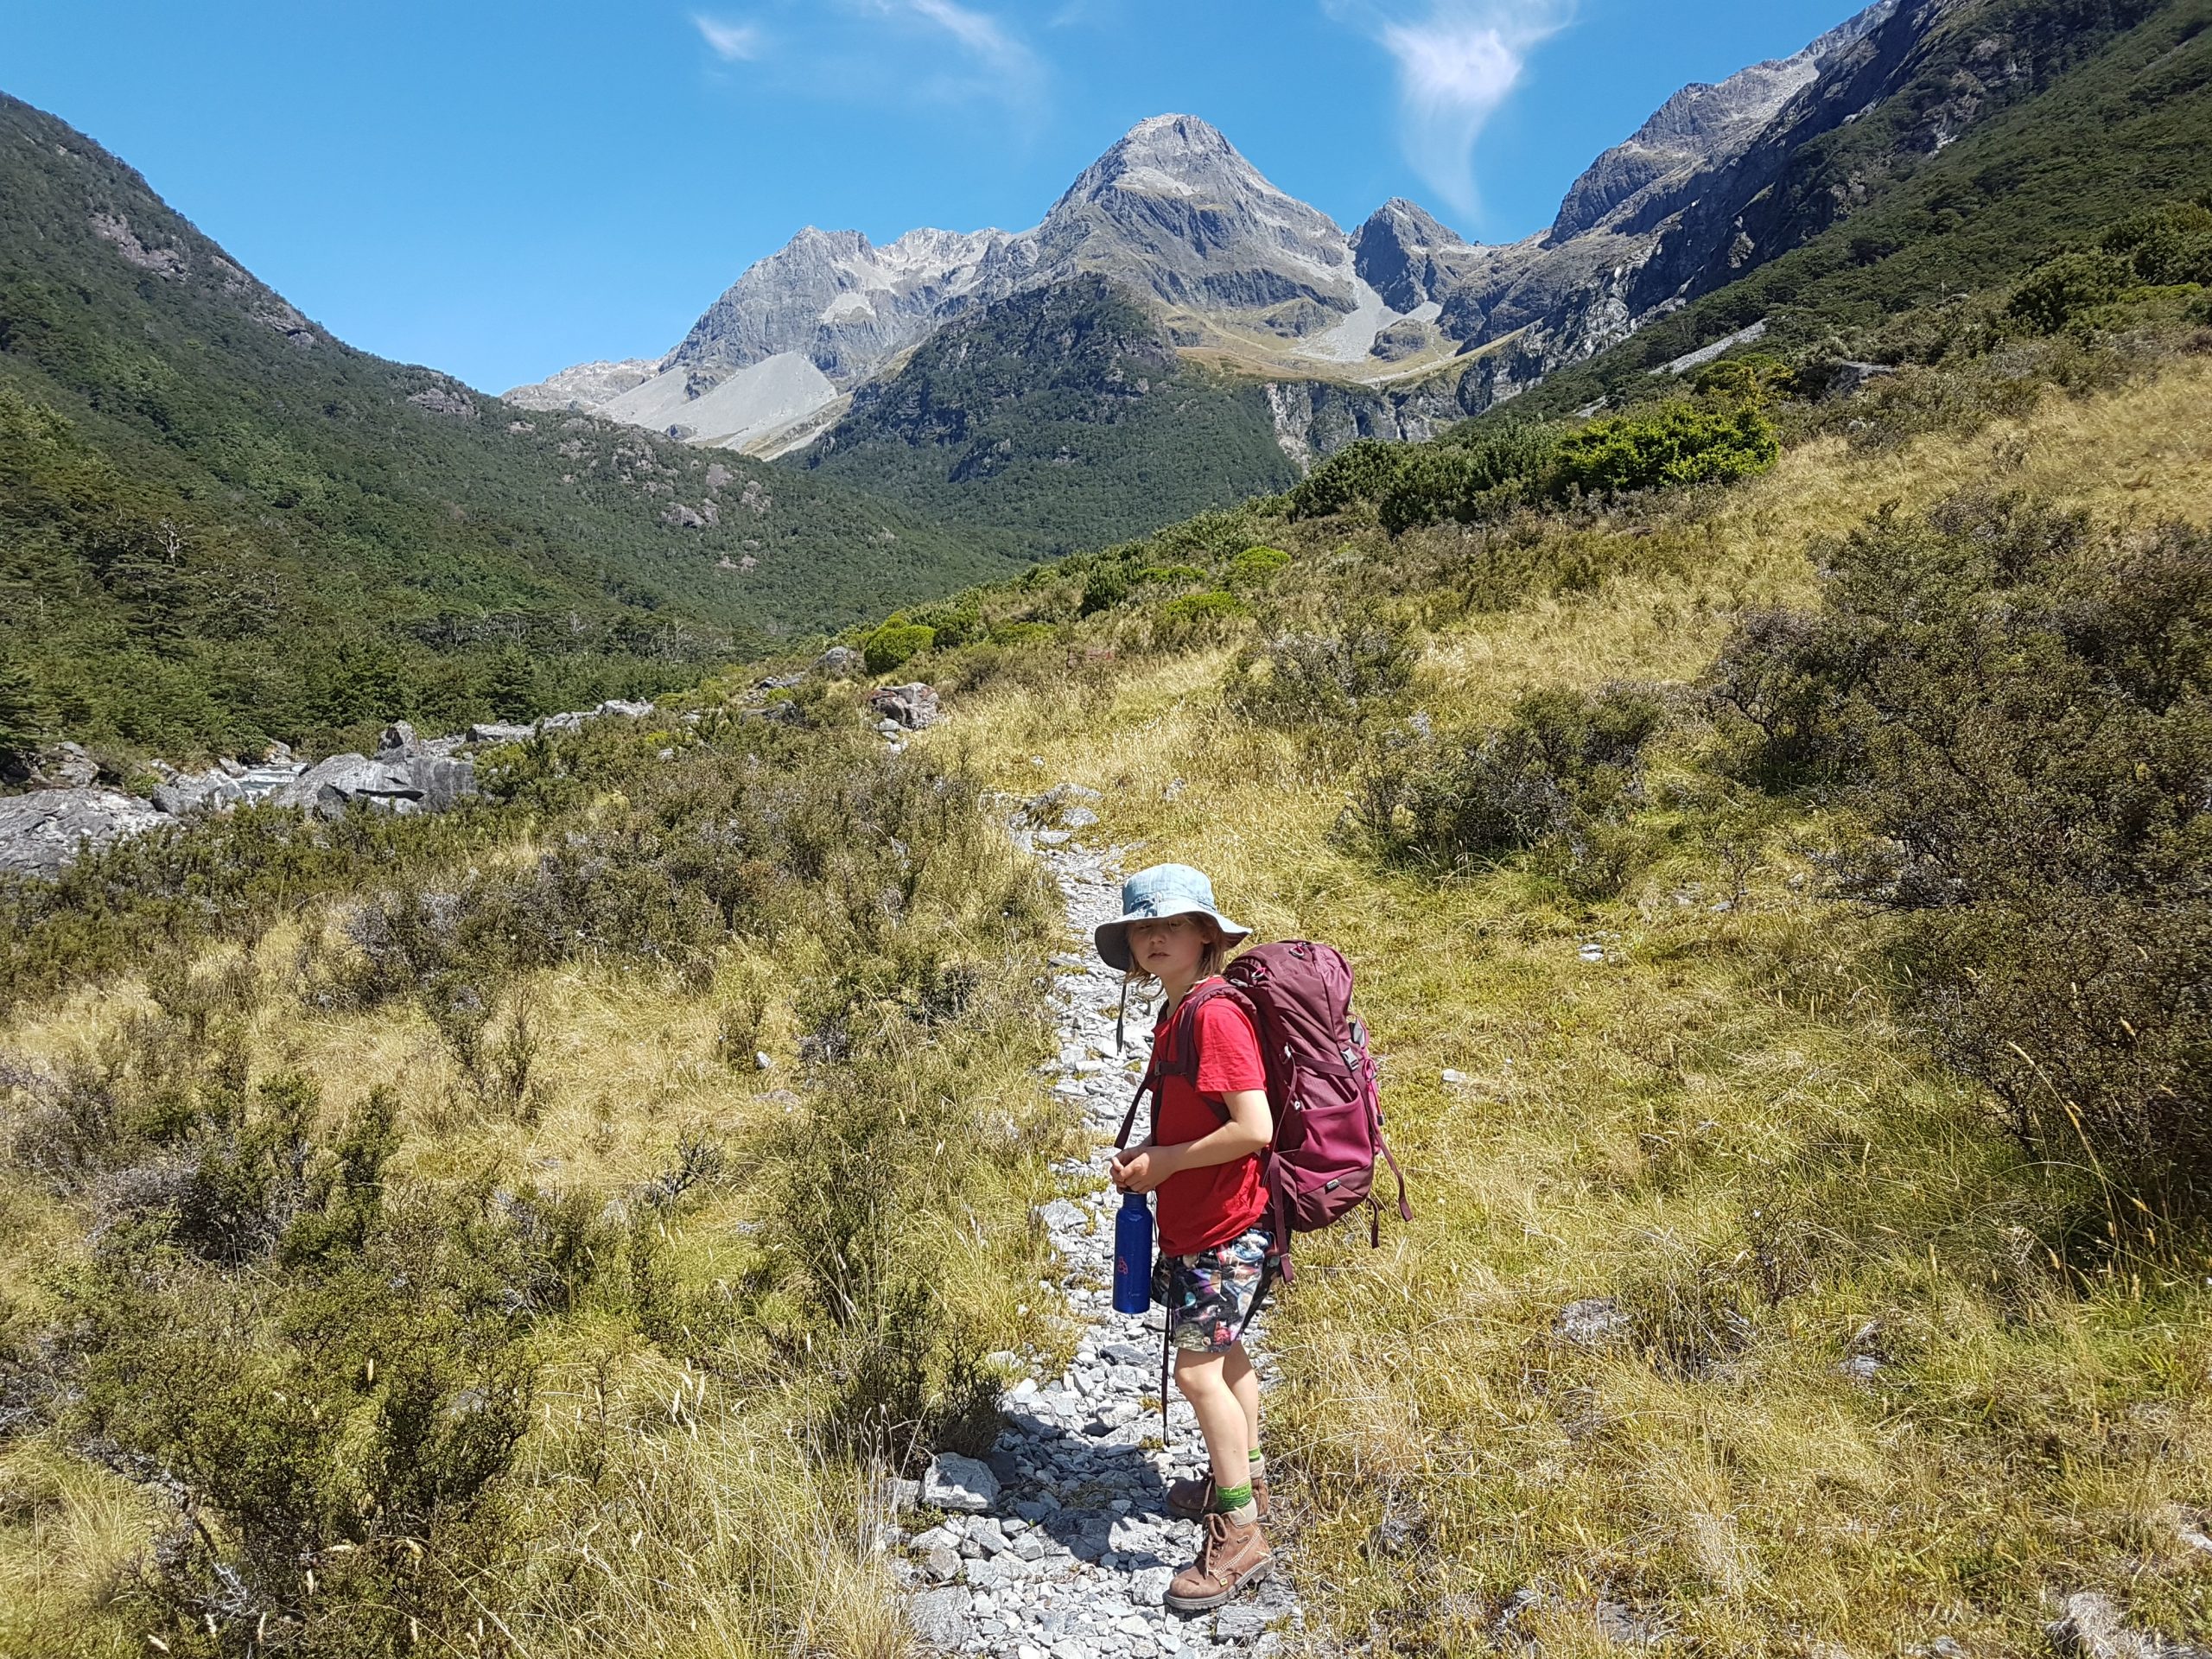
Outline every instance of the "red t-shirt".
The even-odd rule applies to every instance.
[[[1172,1146],[1198,1141],[1217,1130],[1225,1121],[1221,1099],[1228,1092],[1265,1089],[1266,1076],[1257,1034],[1249,1017],[1227,996],[1214,996],[1198,1007],[1185,1036],[1197,1040],[1197,1082],[1173,1074],[1161,1078],[1155,1123],[1155,1143]],[[1266,1212],[1267,1200],[1257,1154],[1221,1165],[1179,1172],[1157,1188],[1158,1248],[1165,1255],[1190,1255],[1233,1240],[1253,1228]],[[1155,1031],[1155,1045],[1163,1037],[1166,1020]]]

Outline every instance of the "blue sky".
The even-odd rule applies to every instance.
[[[1850,0],[17,0],[0,41],[0,89],[67,119],[138,168],[171,202],[317,321],[367,350],[438,366],[493,391],[583,359],[660,353],[740,271],[808,222],[887,239],[912,226],[1027,228],[1095,156],[1144,116],[1185,111],[1214,121],[1274,181],[1351,227],[1390,195],[1411,195],[1470,237],[1508,241],[1548,224],[1567,183],[1678,86],[1793,51],[1848,14]]]

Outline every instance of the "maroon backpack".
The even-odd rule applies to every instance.
[[[1376,1160],[1386,1160],[1397,1181],[1397,1208],[1403,1220],[1412,1220],[1403,1176],[1383,1140],[1376,1066],[1364,1026],[1351,1013],[1352,973],[1345,958],[1331,946],[1300,940],[1254,946],[1227,965],[1223,983],[1204,987],[1186,997],[1158,1041],[1115,1144],[1127,1146],[1139,1101],[1152,1091],[1156,1125],[1159,1080],[1171,1075],[1195,1080],[1198,1058],[1192,1034],[1197,1008],[1218,995],[1230,998],[1252,1018],[1264,1058],[1275,1137],[1261,1156],[1273,1242],[1269,1268],[1287,1281],[1292,1277],[1292,1235],[1325,1228],[1364,1203],[1370,1210],[1370,1244],[1378,1243],[1381,1206],[1373,1192]]]

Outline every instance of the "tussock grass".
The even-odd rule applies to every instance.
[[[1414,1225],[1387,1222],[1380,1252],[1349,1235],[1308,1242],[1274,1332],[1285,1373],[1268,1438],[1297,1494],[1300,1580],[1338,1636],[1376,1653],[1485,1652],[1509,1630],[1553,1654],[1598,1653],[1618,1616],[1673,1650],[1740,1653],[1909,1653],[1946,1636],[1976,1655],[2040,1650],[2048,1593],[2103,1587],[2143,1623],[2201,1639],[2212,1632],[2212,1563],[2179,1536],[2212,1494],[2212,1263],[2151,1255],[2085,1279],[2061,1257],[2070,1229],[2102,1203],[2086,1168],[2031,1163],[1977,1091],[1938,1067],[1888,1020],[1878,934],[1817,894],[1815,855],[1834,836],[1818,811],[1730,831],[1654,786],[1654,858],[1618,900],[1586,905],[1512,862],[1446,880],[1375,861],[1334,832],[1347,800],[1341,756],[1228,716],[1218,691],[1234,646],[1150,656],[1129,623],[1110,678],[972,696],[938,741],[1013,792],[1071,779],[1103,791],[1101,830],[1130,866],[1173,858],[1209,869],[1229,910],[1269,937],[1325,937],[1351,953],[1381,1049],[1394,1141],[1414,1175]],[[1497,721],[1531,689],[1694,681],[1745,606],[1807,601],[1815,549],[1890,500],[1920,507],[1996,474],[2101,511],[2212,519],[2205,483],[2212,365],[2188,359],[2120,396],[2047,400],[2027,419],[1866,453],[1825,438],[1789,452],[1773,473],[1664,523],[1592,588],[1548,592],[1507,608],[1432,611],[1410,702],[1452,728]],[[1395,544],[1325,522],[1269,532],[1311,571],[1441,566],[1459,532],[1414,532]],[[1608,1329],[1576,1341],[1560,1312],[1600,1298]]]

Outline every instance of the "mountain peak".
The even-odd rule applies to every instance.
[[[1196,116],[1170,113],[1141,121],[1084,172],[1033,234],[1039,270],[1096,272],[1181,308],[1276,313],[1266,326],[1291,338],[1330,327],[1358,303],[1348,249],[1341,231],[1324,214],[1274,186],[1211,124]]]
[[[1143,119],[1132,127],[1114,147],[1162,155],[1180,153],[1213,155],[1235,154],[1234,148],[1221,130],[1203,118],[1191,114],[1168,113]]]

